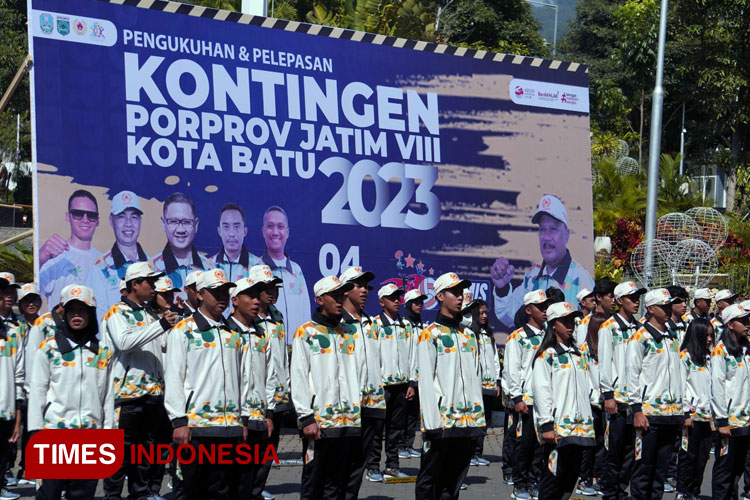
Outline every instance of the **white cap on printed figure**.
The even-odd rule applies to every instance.
[[[344,283],[336,276],[331,275],[322,278],[315,283],[314,290],[315,297],[319,297],[337,290],[342,289],[346,292],[350,290],[355,286],[351,283]]]
[[[438,277],[435,281],[433,287],[434,292],[436,295],[444,290],[458,287],[459,288],[464,289],[470,286],[471,282],[468,280],[461,280],[456,273],[446,273]]]
[[[567,226],[568,225],[567,218],[567,212],[561,200],[556,196],[549,194],[545,194],[541,199],[538,206],[537,211],[532,218],[532,223],[537,224],[540,220],[542,215],[546,214],[562,222]]]
[[[131,191],[126,190],[118,193],[113,197],[110,210],[110,214],[117,215],[129,208],[137,210],[141,215],[143,212],[140,207],[138,196]]]
[[[574,308],[567,302],[559,302],[550,305],[547,309],[547,322],[551,323],[553,320],[573,315],[580,317],[584,314],[581,311]]]
[[[421,293],[419,289],[415,288],[406,292],[404,296],[404,303],[408,302],[421,299],[423,301],[427,299],[427,296]]]
[[[225,273],[222,269],[217,268],[211,270],[205,271],[200,275],[196,286],[198,291],[206,289],[216,289],[224,286],[235,287],[235,283],[229,281]]]
[[[93,290],[91,288],[81,285],[72,284],[65,287],[61,292],[61,302],[64,306],[75,300],[81,301],[86,305],[90,307],[96,307],[96,301]]]
[[[18,293],[18,299],[19,301],[25,297],[31,295],[35,295],[40,296],[40,292],[38,284],[34,282],[30,283],[26,283],[20,286]]]
[[[674,300],[671,296],[668,290],[664,288],[657,288],[659,289],[654,289],[646,293],[644,301],[645,303],[645,307],[648,307],[656,305],[664,305],[671,304]]]

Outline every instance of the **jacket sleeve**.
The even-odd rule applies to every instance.
[[[47,397],[50,380],[50,369],[48,356],[42,348],[39,348],[34,351],[33,359],[34,371],[34,377],[31,383],[29,394],[28,413],[28,423],[30,431],[40,430],[44,428],[44,408],[47,403]]]
[[[275,352],[279,347],[279,343],[272,337],[273,332],[271,328],[266,334],[267,347],[265,354],[266,378],[265,397],[267,404],[267,418],[272,418],[276,403],[275,392],[276,394],[276,381],[278,377],[276,373],[274,360]]]
[[[409,385],[416,389],[418,386],[418,357],[417,353],[418,341],[421,330],[416,325],[410,324],[411,332],[410,342],[409,346],[410,350],[409,355]]]
[[[25,393],[24,389],[25,381],[25,351],[23,343],[23,339],[18,328],[14,328],[14,335],[16,336],[17,346],[15,356],[14,382],[15,388],[15,401],[21,401],[25,400]]]
[[[679,365],[683,381],[684,393],[682,400],[683,404],[683,412],[688,418],[690,415],[690,406],[692,402],[690,399],[688,387],[688,383],[690,376],[689,356],[685,350],[680,353],[680,363]]]
[[[138,326],[130,323],[123,313],[108,313],[102,323],[109,337],[111,347],[122,352],[126,352],[140,348],[158,337],[170,329],[170,325],[164,319],[154,322],[147,326]]]
[[[598,332],[598,352],[600,383],[600,389],[603,400],[614,399],[614,394],[613,365],[614,361],[613,357],[614,351],[612,332],[609,326],[601,326]]]
[[[574,338],[576,346],[580,347],[586,340],[588,331],[588,325],[589,321],[581,320],[576,326],[574,332]]]
[[[554,413],[552,393],[552,368],[547,359],[550,353],[543,353],[540,357],[536,358],[533,363],[532,374],[532,391],[534,395],[534,411],[536,419],[536,423],[540,426],[543,433],[554,429]]]
[[[434,381],[437,375],[437,350],[431,333],[431,329],[426,329],[420,336],[418,347],[418,367],[420,375],[418,381],[420,405],[422,415],[423,429],[427,431],[441,428],[442,422],[440,411],[441,395],[437,393]]]
[[[727,401],[726,388],[727,373],[726,362],[724,356],[724,349],[721,345],[714,348],[711,358],[711,406],[714,418],[715,426],[718,428],[728,426],[728,410],[729,402]]]
[[[302,428],[315,422],[315,416],[313,407],[314,403],[313,399],[315,395],[309,383],[311,366],[310,359],[310,353],[305,341],[306,333],[303,325],[295,333],[293,341],[291,367],[291,393],[292,399],[298,418],[299,423]]]
[[[641,385],[641,379],[642,365],[645,351],[641,335],[636,335],[629,340],[626,345],[626,377],[628,401],[634,414],[635,413],[642,411],[643,398],[646,387]]]
[[[168,336],[165,369],[165,408],[174,428],[181,427],[188,425],[185,390],[185,382],[187,370],[187,356],[188,340],[183,330],[174,328]]]
[[[103,413],[103,429],[110,429],[117,428],[117,424],[115,421],[115,407],[114,403],[115,399],[114,395],[115,393],[113,384],[111,382],[110,373],[112,369],[111,356],[111,349],[107,349],[107,367],[105,370],[101,370],[100,381],[103,385],[104,389],[102,392],[101,402]]]
[[[495,367],[495,378],[497,382],[498,387],[501,387],[501,366],[499,350],[496,345],[494,339],[492,339],[492,345],[494,350],[494,354],[493,358]]]
[[[522,373],[522,356],[520,343],[516,337],[512,337],[506,342],[504,363],[504,367],[502,376],[502,380],[504,387],[513,403],[516,404],[523,401],[521,377]]]
[[[29,394],[31,390],[31,382],[34,378],[30,375],[33,372],[36,354],[43,340],[43,334],[41,326],[33,326],[27,334],[28,338],[26,342],[25,355],[25,372],[24,389],[27,394]]]

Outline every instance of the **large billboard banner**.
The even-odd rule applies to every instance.
[[[593,255],[587,73],[583,65],[470,50],[157,1],[113,2],[31,0],[29,14],[31,54],[37,260],[39,284],[48,307],[58,302],[61,288],[72,283],[89,284],[97,294],[100,315],[119,298],[120,281],[129,262],[150,259],[181,288],[191,270],[222,267],[236,280],[252,265],[265,262],[284,280],[278,304],[291,331],[309,318],[314,305],[311,287],[320,277],[357,265],[376,273],[375,289],[388,283],[424,291],[428,312],[437,309],[431,285],[440,274],[451,270],[472,281],[474,297],[486,300],[495,331],[508,331],[526,290],[557,285],[573,303],[579,289],[592,287]],[[371,314],[380,310],[374,292],[367,303]]]

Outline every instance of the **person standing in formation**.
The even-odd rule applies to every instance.
[[[421,317],[423,306],[427,296],[423,294],[417,289],[411,289],[404,296],[404,320],[409,323],[412,331],[410,339],[409,354],[410,366],[414,367],[414,377],[418,380],[417,357],[417,352],[418,340],[422,332],[426,326]],[[407,401],[406,409],[407,413],[407,427],[404,434],[403,452],[400,456],[407,455],[412,458],[420,458],[422,454],[421,450],[415,449],[414,446],[415,435],[420,425],[420,410],[418,392],[418,383],[414,386],[415,392],[415,397]]]
[[[419,339],[418,350],[419,395],[422,412],[422,429],[425,440],[423,455],[415,487],[415,499],[420,500],[430,500],[438,498],[457,499],[478,439],[485,434],[486,421],[483,407],[476,338],[460,324],[460,313],[462,309],[463,291],[472,284],[467,280],[461,280],[456,273],[446,273],[436,279],[434,285],[435,298],[440,303],[440,310],[434,322],[423,331]]]

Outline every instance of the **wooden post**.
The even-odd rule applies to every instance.
[[[27,55],[11,81],[11,82],[0,100],[0,113],[2,113],[10,100],[15,91],[20,84],[25,74],[32,62],[31,56]]]

